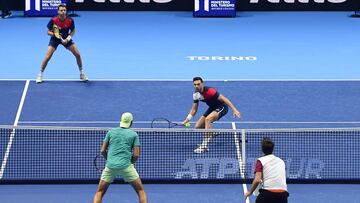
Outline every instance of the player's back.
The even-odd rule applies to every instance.
[[[109,146],[108,157],[106,166],[109,168],[117,168],[119,169],[128,167],[131,163],[132,149],[136,140],[138,136],[136,132],[130,129],[122,128],[118,127],[120,128],[115,128],[109,131],[108,135],[109,137]]]

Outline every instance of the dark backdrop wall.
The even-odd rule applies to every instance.
[[[237,9],[241,11],[349,11],[360,10],[360,0],[237,0]],[[155,11],[193,11],[194,0],[69,0],[68,5],[75,10],[87,10],[94,11],[98,10],[104,11],[108,10],[113,11],[119,10],[120,11],[140,11],[144,10]],[[11,2],[11,6],[12,10],[24,10],[25,0],[6,0]],[[200,0],[202,3],[204,0]]]

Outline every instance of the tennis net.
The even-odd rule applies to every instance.
[[[357,169],[359,165],[360,155],[360,129],[347,129],[305,129],[239,130],[215,129],[210,132],[217,136],[211,139],[208,152],[196,155],[193,150],[202,142],[204,134],[211,131],[188,129],[133,129],[139,133],[141,145],[141,154],[136,166],[141,177],[145,181],[198,182],[218,182],[249,181],[253,178],[254,164],[257,158],[262,155],[260,143],[263,137],[270,137],[275,143],[274,153],[285,161],[287,168],[287,180],[340,181],[360,181],[360,174]],[[100,175],[93,165],[93,159],[99,154],[102,141],[109,128],[79,128],[49,127],[24,127],[0,126],[0,157],[2,161],[0,173],[0,182],[34,182],[38,181],[61,182],[89,182],[98,181]]]

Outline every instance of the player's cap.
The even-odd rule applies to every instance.
[[[122,114],[120,123],[120,127],[125,128],[129,128],[133,120],[133,116],[130,112],[126,112]]]

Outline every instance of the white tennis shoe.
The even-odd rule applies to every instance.
[[[38,84],[43,82],[43,77],[40,73],[37,77],[36,82]]]
[[[208,147],[203,145],[199,145],[199,147],[194,150],[194,154],[195,153],[199,154],[204,153],[208,151]]]
[[[80,80],[84,82],[88,81],[88,77],[83,73],[81,74],[80,75]]]

